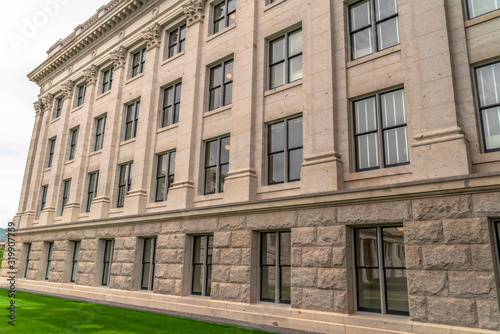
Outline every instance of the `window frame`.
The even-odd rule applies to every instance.
[[[208,83],[208,111],[216,110],[218,109],[232,104],[233,87],[234,75],[234,57],[232,57],[214,65],[209,68]],[[216,86],[212,86],[213,78],[215,74],[215,70],[221,66],[220,84]],[[213,103],[212,91],[217,91],[215,90],[220,89],[220,105],[216,107]],[[226,103],[227,91],[231,91],[231,100]],[[231,63],[232,70],[226,73],[226,66]],[[227,78],[227,83],[225,80],[228,75],[232,76]]]
[[[102,94],[107,92],[111,90],[113,78],[114,66],[112,66],[105,69],[102,72],[102,77],[101,92]],[[109,78],[108,76],[109,74]]]
[[[104,251],[102,265],[102,270],[101,285],[104,286],[109,286],[110,284],[111,272],[111,268],[113,259],[114,247],[114,239],[105,239],[104,242]],[[108,251],[108,243],[110,245],[109,254]]]
[[[131,74],[130,78],[133,78],[143,73],[146,59],[146,48],[145,46],[131,54]],[[139,62],[136,64],[134,63]]]
[[[190,294],[193,295],[203,296],[207,297],[211,295],[211,281],[212,277],[213,255],[213,242],[214,238],[213,234],[200,234],[192,236],[192,248],[190,282]],[[195,266],[201,266],[201,279],[202,281],[201,292],[195,292],[194,289],[195,278],[194,280],[195,270]],[[203,244],[204,250],[202,262],[195,262],[196,250],[196,238],[202,238],[201,241]],[[210,248],[210,240],[212,245]],[[212,252],[210,255],[210,249]]]
[[[52,138],[50,138],[49,141],[48,145],[49,149],[46,168],[51,168],[53,163],[53,158],[55,151],[55,145],[57,136]]]
[[[166,35],[166,48],[165,52],[166,56],[165,59],[169,59],[179,54],[185,50],[185,44],[187,28],[187,24],[184,22],[173,28],[167,30]],[[172,34],[177,32],[177,37],[175,41],[172,41],[171,38]],[[182,33],[184,33],[184,37],[182,37]],[[173,49],[172,54],[170,53]]]
[[[95,125],[96,129],[94,139],[94,152],[101,150],[103,147],[105,130],[106,122],[107,115],[101,115],[103,116],[96,117],[95,120]]]
[[[183,82],[179,81],[168,86],[162,89],[163,93],[162,109],[160,129],[174,124],[176,124],[179,122],[182,91],[182,83]],[[171,104],[168,104],[168,92],[172,89],[172,100]],[[172,111],[169,115],[168,111],[170,107]]]
[[[76,127],[70,130],[70,132],[69,152],[68,153],[68,161],[74,160],[76,152],[77,140],[78,142],[79,127]]]
[[[62,114],[62,110],[64,103],[64,97],[62,96],[55,98],[55,104],[54,108],[53,119],[55,119],[59,118]]]
[[[140,290],[152,291],[154,286],[155,260],[156,262],[156,249],[157,237],[144,237],[143,240],[142,246],[141,267]],[[151,248],[149,249],[150,253],[150,262],[145,262],[146,254],[146,240],[151,240]],[[144,268],[146,263],[150,265],[149,270],[148,277],[148,281],[146,287],[144,284]]]
[[[73,241],[73,249],[72,262],[70,279],[70,283],[74,283],[76,282],[77,274],[79,259],[80,254],[81,242],[80,240],[76,241]]]
[[[26,243],[28,244],[25,244],[27,248],[26,252],[24,268],[23,277],[21,278],[26,279],[27,277],[27,273],[29,268],[29,264],[30,258],[31,248],[32,244],[30,243]]]
[[[52,260],[52,254],[53,250],[54,242],[48,242],[47,245],[48,249],[47,250],[47,256],[45,269],[44,280],[49,280],[50,271],[50,267]]]
[[[155,178],[156,182],[155,193],[155,202],[167,201],[168,191],[175,179],[175,166],[176,150],[172,150],[167,152],[158,154],[157,155],[156,177]],[[160,177],[160,163],[161,159],[166,156],[167,163],[167,174]],[[165,185],[162,199],[159,199],[158,195],[159,187],[163,181]],[[173,170],[171,170],[172,160],[173,158],[174,165]]]
[[[71,179],[64,179],[63,182],[61,203],[60,216],[64,215],[63,214],[65,205],[68,203],[70,193],[71,185]]]
[[[140,100],[136,101],[126,105],[125,116],[125,120],[124,137],[123,141],[131,140],[136,137],[137,133],[138,120],[140,107]]]
[[[76,87],[77,94],[76,105],[75,107],[79,107],[83,105],[85,101],[85,97],[86,93],[87,83],[85,82]]]
[[[235,24],[236,22],[236,0],[235,0],[235,5],[234,10],[228,13],[228,7],[229,3],[234,0],[224,0],[216,2],[212,5],[212,20],[211,24],[212,30],[212,35],[217,33]],[[222,5],[224,13],[220,18],[216,19],[216,9]],[[216,24],[220,22],[224,22],[224,27],[220,28],[216,31]],[[234,18],[229,17],[234,14]],[[233,20],[232,24],[229,20]]]
[[[227,165],[228,170],[229,172],[230,154],[230,149],[229,147],[228,159],[228,163],[220,163],[221,159],[222,145],[223,140],[229,139],[229,142],[225,145],[230,147],[230,134],[224,136],[204,141],[204,146],[205,150],[203,164],[204,164],[203,175],[203,194],[207,195],[219,193],[223,193],[223,191],[225,180],[225,175],[222,179],[222,167]],[[216,189],[212,192],[207,192],[206,186],[207,178],[207,170],[212,168],[216,168],[216,181],[214,189]],[[207,158],[210,153],[207,148],[210,143],[215,142],[213,141],[217,141],[217,148],[216,165],[207,165]]]
[[[131,161],[120,165],[119,166],[118,192],[117,195],[117,208],[120,208],[124,206],[125,197],[127,196],[131,188],[132,181],[132,177],[133,161]],[[123,180],[124,176],[126,178]],[[124,181],[124,183],[121,182]]]
[[[493,12],[500,9],[500,2],[497,1],[499,0],[492,0],[499,4],[494,4],[499,7],[497,8],[484,13],[477,15],[471,15],[471,6],[469,5],[471,0],[465,0],[464,5],[467,18],[467,20],[469,20],[485,15]]]
[[[492,231],[494,235],[493,237],[494,241],[495,250],[494,252],[496,255],[497,272],[499,276],[497,277],[500,277],[500,219],[494,219],[492,220],[493,226]]]
[[[91,205],[93,201],[97,195],[98,183],[99,175],[99,171],[95,171],[88,174],[87,198],[86,209],[85,213],[86,212],[90,212],[91,206]]]
[[[277,88],[302,79],[303,77],[303,42],[302,44],[303,38],[301,38],[301,52],[296,54],[290,55],[289,52],[289,41],[290,36],[299,31],[302,33],[302,26],[296,27],[268,41],[268,65],[267,69],[268,79],[268,88],[269,90]],[[272,44],[284,38],[284,46],[285,50],[284,59],[272,63]],[[302,57],[302,76],[292,81],[290,79],[290,62],[292,59]],[[285,79],[283,84],[273,86],[271,72],[272,74],[272,68],[284,62],[284,73]]]
[[[43,185],[41,188],[40,200],[40,204],[39,209],[37,215],[37,219],[39,219],[41,213],[45,207],[46,205],[48,189],[48,185]]]

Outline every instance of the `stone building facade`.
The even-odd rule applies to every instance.
[[[173,310],[327,333],[396,333],[400,332],[491,333],[500,331],[499,243],[500,233],[500,11],[496,0],[368,0],[360,1],[322,0],[212,0],[113,0],[48,50],[48,59],[28,75],[41,89],[16,223],[19,286],[23,288]]]

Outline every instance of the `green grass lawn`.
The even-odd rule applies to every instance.
[[[39,333],[111,333],[115,334],[120,333],[177,333],[181,334],[228,333],[247,334],[268,333],[261,331],[209,323],[155,313],[127,309],[48,296],[32,294],[18,291],[15,296],[16,316],[15,327],[8,325],[7,309],[11,300],[8,296],[8,290],[0,289],[0,333],[34,334]]]

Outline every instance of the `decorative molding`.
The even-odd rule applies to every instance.
[[[410,146],[416,147],[444,142],[448,141],[465,139],[464,133],[460,127],[457,126],[448,128],[436,130],[427,132],[414,137],[415,142]]]
[[[42,99],[43,106],[44,112],[50,112],[52,109],[54,99],[54,95],[52,94],[46,94]]]
[[[87,85],[87,86],[95,84],[97,81],[97,77],[98,67],[95,65],[91,65],[91,66],[83,71],[83,74],[85,78]]]
[[[39,100],[33,103],[34,108],[36,112],[35,114],[36,116],[41,115],[43,116],[44,112],[43,103],[41,99],[39,99]]]
[[[183,10],[186,15],[187,19],[187,24],[188,26],[198,22],[203,22],[203,20],[205,16],[204,12],[204,8],[206,0],[188,0],[186,4],[184,5],[183,6]]]
[[[310,155],[304,157],[304,161],[302,165],[302,167],[331,162],[338,162],[342,163],[341,157],[340,153],[339,153],[335,151],[328,151],[330,152],[325,152],[317,154]]]
[[[73,95],[74,87],[75,83],[71,80],[68,80],[66,83],[61,85],[61,89],[63,93],[64,98],[67,99],[71,99]]]
[[[113,63],[114,69],[115,70],[119,68],[125,67],[127,50],[124,46],[120,46],[119,48],[109,54]]]
[[[142,35],[147,44],[147,45],[146,49],[149,50],[156,47],[159,47],[161,43],[160,35],[161,33],[161,27],[159,23],[155,23],[155,24],[146,30],[142,32]]]

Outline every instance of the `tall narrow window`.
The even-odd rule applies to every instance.
[[[31,243],[25,244],[26,246],[26,252],[25,263],[23,275],[23,278],[25,278],[27,277],[27,273],[29,268],[29,263],[31,247]]]
[[[499,275],[500,273],[500,220],[494,220],[493,223],[493,230],[495,235],[494,236],[496,247],[497,262],[498,266],[497,267],[499,271]]]
[[[60,117],[62,112],[64,98],[62,97],[60,97],[56,99],[55,107],[54,112],[53,119]]]
[[[125,120],[125,133],[124,140],[128,140],[136,137],[138,121],[140,102],[141,101],[137,101],[137,102],[131,104],[127,106],[127,108]]]
[[[181,83],[177,83],[165,89],[164,88],[163,104],[162,123],[162,127],[164,127],[173,124],[178,123],[179,119],[180,106],[181,90]]]
[[[73,255],[72,260],[71,274],[70,281],[72,283],[76,282],[77,273],[78,269],[79,256],[81,243],[80,241],[74,241]]]
[[[213,17],[213,34],[214,34],[235,23],[236,17],[236,0],[224,0],[213,7],[214,12]]]
[[[229,168],[230,136],[220,138],[207,142],[206,141],[205,162],[205,180],[204,193],[209,194],[223,192],[225,180],[226,179]]]
[[[155,200],[156,202],[165,201],[167,198],[168,189],[169,189],[174,181],[175,162],[176,152],[172,151],[164,154],[158,155],[158,161],[156,179],[156,195]]]
[[[89,178],[88,185],[87,195],[86,212],[90,212],[90,210],[92,202],[96,196],[97,192],[98,180],[99,172],[97,171],[89,174]]]
[[[75,128],[70,130],[70,143],[68,156],[68,160],[72,160],[75,158],[76,148],[78,138],[79,128]]]
[[[271,41],[269,51],[269,85],[270,89],[298,80],[302,78],[302,29],[300,28],[289,33],[287,33]]]
[[[84,102],[86,91],[86,83],[83,83],[77,87],[77,96],[76,107],[78,107],[84,104]]]
[[[475,69],[475,74],[476,78],[478,102],[484,150],[486,152],[500,151],[500,62],[496,63],[487,65]]]
[[[260,300],[280,303],[289,304],[291,299],[290,295],[291,283],[291,246],[290,231],[282,232],[267,232],[261,233],[260,248]]]
[[[209,110],[213,110],[232,103],[233,70],[233,60],[231,59],[220,64],[210,69],[209,101]]]
[[[134,77],[142,73],[143,73],[144,69],[146,54],[146,48],[143,48],[143,49],[133,54],[132,59],[132,70],[131,77]]]
[[[41,211],[42,212],[46,205],[47,194],[48,190],[48,185],[44,185],[41,189],[40,200],[40,204],[39,209],[37,213],[37,218],[41,217],[40,216]]]
[[[142,259],[141,280],[141,290],[153,290],[154,275],[155,269],[155,258],[156,238],[143,238],[143,255]]]
[[[53,247],[54,243],[53,242],[49,243],[48,242],[47,256],[45,272],[44,280],[49,280],[50,270],[51,263],[52,259],[52,255]]]
[[[52,167],[53,159],[55,148],[55,146],[56,138],[52,138],[50,139],[49,140],[49,149],[47,163],[47,168],[48,168]]]
[[[402,226],[395,227],[377,227],[355,228],[355,272],[357,288],[357,302],[358,310],[386,314],[409,315],[404,239],[404,231]]]
[[[102,93],[104,93],[110,90],[112,86],[113,76],[113,67],[112,67],[108,69],[104,71],[103,70],[102,79]]]
[[[404,95],[404,89],[394,91],[355,101],[353,105],[354,115],[354,136],[356,152],[356,170],[361,171],[380,168],[380,166],[388,167],[409,164],[408,142]]]
[[[68,202],[70,192],[71,180],[72,179],[68,179],[63,181],[63,189],[62,194],[61,207],[60,214],[62,217],[63,212],[65,207]]]
[[[121,165],[120,167],[120,171],[118,189],[118,198],[117,207],[123,207],[125,198],[126,194],[127,195],[131,188],[132,178],[132,167],[133,163],[129,161],[129,163]]]
[[[106,115],[96,118],[95,122],[96,124],[95,140],[94,147],[94,151],[98,151],[98,150],[102,149],[106,122]]]
[[[168,33],[168,55],[167,59],[183,51],[185,47],[186,25],[184,24],[173,30]]]
[[[350,31],[351,47],[351,56],[353,60],[387,48],[400,44],[397,0],[363,0],[349,6]]]
[[[300,116],[268,125],[268,184],[272,184],[296,181],[300,180],[301,167],[303,159],[303,139],[302,116]]]
[[[103,265],[102,276],[102,285],[105,286],[109,286],[111,273],[111,266],[112,262],[113,252],[114,241],[112,240],[105,240],[104,247]]]
[[[213,235],[200,235],[194,237],[192,268],[192,280],[191,293],[197,295],[210,296],[211,290],[212,257],[213,251]]]
[[[500,9],[500,0],[467,0],[467,5],[468,15],[469,19],[494,11]]]

